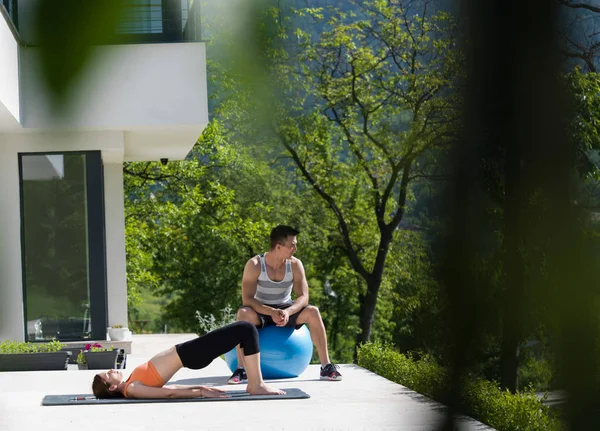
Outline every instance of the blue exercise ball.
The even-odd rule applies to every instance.
[[[298,329],[288,328],[282,328],[275,326],[268,326],[258,330],[261,359],[261,371],[264,379],[272,379],[296,377],[300,375],[308,366],[312,357],[313,347],[308,328],[305,325]],[[225,360],[232,373],[237,368],[238,364],[236,352],[235,348],[225,354]]]

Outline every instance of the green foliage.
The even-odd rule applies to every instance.
[[[428,346],[431,352],[433,346],[439,346],[443,344],[443,334],[440,328],[440,309],[442,304],[429,255],[425,236],[417,232],[400,230],[395,233],[395,238],[386,267],[386,274],[390,274],[389,283],[393,284],[391,296],[391,301],[393,305],[393,312],[390,318],[395,324],[392,341],[399,347],[402,352],[421,349],[425,350]]]
[[[502,391],[495,382],[487,381],[479,378],[468,381],[464,384],[462,393],[463,401],[467,408],[466,413],[500,431],[559,431],[564,427],[551,411],[537,398],[532,388],[512,394],[508,390]]]
[[[365,343],[360,346],[358,350],[358,365],[368,369],[390,380],[408,387],[418,392],[435,399],[439,397],[444,387],[447,377],[446,371],[440,366],[429,356],[425,356],[419,360],[415,360],[412,356],[400,353],[391,346],[378,343]]]
[[[214,330],[222,327],[236,321],[236,314],[230,306],[228,306],[220,310],[219,318],[217,318],[212,314],[203,315],[200,311],[196,311],[196,316],[198,320],[198,326],[200,334],[205,334]]]
[[[555,364],[550,360],[551,355],[545,351],[543,355],[535,355],[521,352],[520,364],[518,371],[518,380],[520,389],[533,388],[537,391],[545,391],[553,388],[554,380],[554,375]]]
[[[37,343],[21,342],[8,340],[0,342],[0,354],[11,354],[32,353],[55,352],[60,351],[64,346],[61,342],[54,340],[48,343]]]
[[[162,307],[168,302],[168,298],[154,296],[150,289],[142,289],[140,292],[140,305],[133,311],[130,310],[129,319],[129,329],[135,332],[141,332],[142,330],[151,332],[164,332],[165,326],[169,324],[162,316]]]
[[[571,126],[571,133],[577,144],[579,150],[577,155],[578,169],[588,180],[600,180],[600,167],[594,156],[600,149],[600,73],[582,73],[578,67],[566,75],[566,81],[573,102],[574,114]]]
[[[462,380],[460,401],[453,400],[454,407],[500,431],[547,431],[563,429],[562,424],[542,402],[536,398],[535,393],[532,388],[513,394],[499,389],[497,383],[477,378],[467,377]],[[367,343],[360,346],[358,352],[358,364],[388,379],[442,402],[447,389],[446,384],[448,377],[447,371],[428,356],[419,359],[399,353],[391,346],[382,345],[378,343]]]
[[[153,262],[153,253],[146,247],[153,234],[150,230],[147,222],[143,219],[149,213],[143,213],[135,216],[128,211],[138,211],[139,205],[132,209],[132,202],[126,199],[126,213],[125,236],[126,249],[127,287],[127,291],[128,311],[130,315],[135,316],[142,301],[142,290],[151,290],[157,286],[159,282],[158,277],[152,272]],[[126,174],[125,178],[126,186],[126,190],[131,191],[133,187],[128,182],[129,178]]]

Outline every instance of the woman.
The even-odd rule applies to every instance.
[[[286,392],[267,386],[263,381],[260,366],[260,358],[257,329],[251,323],[239,321],[208,333],[203,336],[172,347],[154,356],[147,362],[135,368],[127,380],[124,379],[121,371],[111,370],[97,374],[94,378],[92,386],[94,395],[98,398],[123,397],[132,398],[192,398],[199,397],[222,398],[227,397],[226,392],[219,389],[202,386],[165,385],[179,369],[183,367],[194,369],[204,368],[216,358],[238,345],[243,349],[248,379],[246,391],[252,395],[267,394],[278,395]]]

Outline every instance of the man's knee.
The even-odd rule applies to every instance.
[[[318,322],[322,322],[322,320],[320,312],[317,306],[309,305],[302,311],[307,314],[306,315],[306,319],[309,323],[312,322],[316,323]]]
[[[255,324],[258,319],[258,316],[256,312],[250,307],[244,306],[245,307],[240,307],[237,312],[237,321],[246,321]]]

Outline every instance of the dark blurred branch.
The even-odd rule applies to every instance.
[[[566,0],[559,0],[559,3],[567,7],[575,9],[583,9],[591,11],[596,13],[600,13],[600,7],[586,3],[574,3],[570,1]]]
[[[595,73],[597,70],[595,65],[591,54],[584,52],[586,51],[578,52],[564,50],[563,52],[566,57],[570,58],[574,58],[583,60],[590,71]]]

